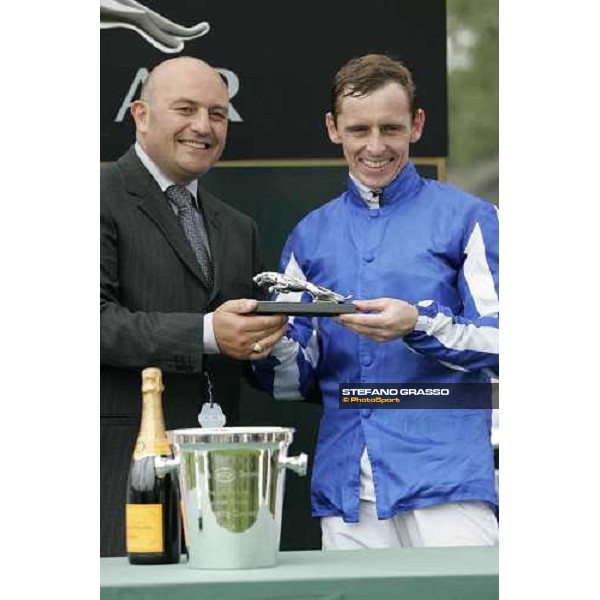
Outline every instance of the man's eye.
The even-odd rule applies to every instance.
[[[193,111],[192,107],[189,107],[186,106],[182,107],[177,107],[175,110],[181,114],[187,115],[191,115],[193,112]]]
[[[221,112],[212,112],[208,114],[210,114],[210,118],[215,121],[222,121],[226,119],[227,118],[226,114],[225,114]]]

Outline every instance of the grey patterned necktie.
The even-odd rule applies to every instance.
[[[211,288],[214,282],[213,264],[210,256],[208,240],[205,225],[201,214],[193,207],[193,196],[186,187],[179,185],[172,185],[166,189],[165,194],[177,208],[179,220],[187,238],[196,256],[202,272]]]

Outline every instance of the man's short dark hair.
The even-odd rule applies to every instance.
[[[407,94],[411,113],[414,118],[417,109],[416,102],[416,90],[410,70],[400,61],[386,55],[378,54],[369,54],[352,59],[339,69],[335,76],[331,92],[331,111],[336,121],[339,108],[339,102],[341,98],[351,96],[364,96],[378,89],[391,82],[396,82],[404,88]]]

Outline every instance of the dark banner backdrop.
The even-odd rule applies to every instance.
[[[323,118],[329,107],[330,84],[336,70],[351,58],[369,52],[385,52],[402,59],[413,72],[420,101],[427,114],[424,137],[411,149],[417,168],[425,177],[443,178],[444,158],[447,154],[446,22],[445,0],[305,0],[301,2],[274,0],[224,2],[201,0],[101,0],[101,162],[115,161],[134,141],[134,128],[128,109],[148,71],[167,58],[183,55],[200,57],[219,69],[229,85],[231,106],[227,147],[219,164],[202,178],[202,186],[255,219],[258,223],[266,269],[276,269],[280,251],[289,232],[306,213],[343,192],[347,175],[340,148],[327,139]],[[263,393],[246,385],[243,391],[240,419],[244,425],[273,425],[294,427],[297,431],[290,452],[309,454],[308,477],[287,476],[281,542],[281,550],[320,549],[320,524],[310,516],[310,475],[322,406],[316,397],[309,402],[276,402]],[[208,33],[187,41],[178,52],[165,52],[183,44],[172,33],[182,26],[189,28],[204,22],[210,25]]]
[[[221,71],[228,84],[232,104],[228,142],[222,160],[339,157],[339,150],[329,142],[324,129],[324,114],[329,108],[330,85],[336,70],[350,58],[368,52],[385,52],[402,59],[414,73],[418,96],[427,114],[426,133],[413,152],[415,156],[438,157],[447,155],[446,24],[445,0],[372,0],[358,2],[350,0],[302,1],[263,0],[256,2],[210,2],[203,0],[143,0],[143,5],[176,24],[189,27],[205,21],[211,26],[208,33],[186,42],[181,52],[170,55],[189,55],[202,58]],[[103,30],[101,36],[101,161],[113,161],[129,147],[134,132],[127,109],[130,101],[137,97],[141,83],[151,68],[170,56],[124,24]],[[146,25],[146,31],[152,32],[152,25]]]

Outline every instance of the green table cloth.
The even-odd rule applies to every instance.
[[[482,600],[498,598],[498,547],[455,547],[451,548],[413,548],[389,550],[319,551],[283,552],[279,554],[277,566],[271,568],[240,570],[193,570],[184,563],[177,565],[145,566],[130,565],[126,558],[101,558],[101,600],[108,600],[310,600]]]

